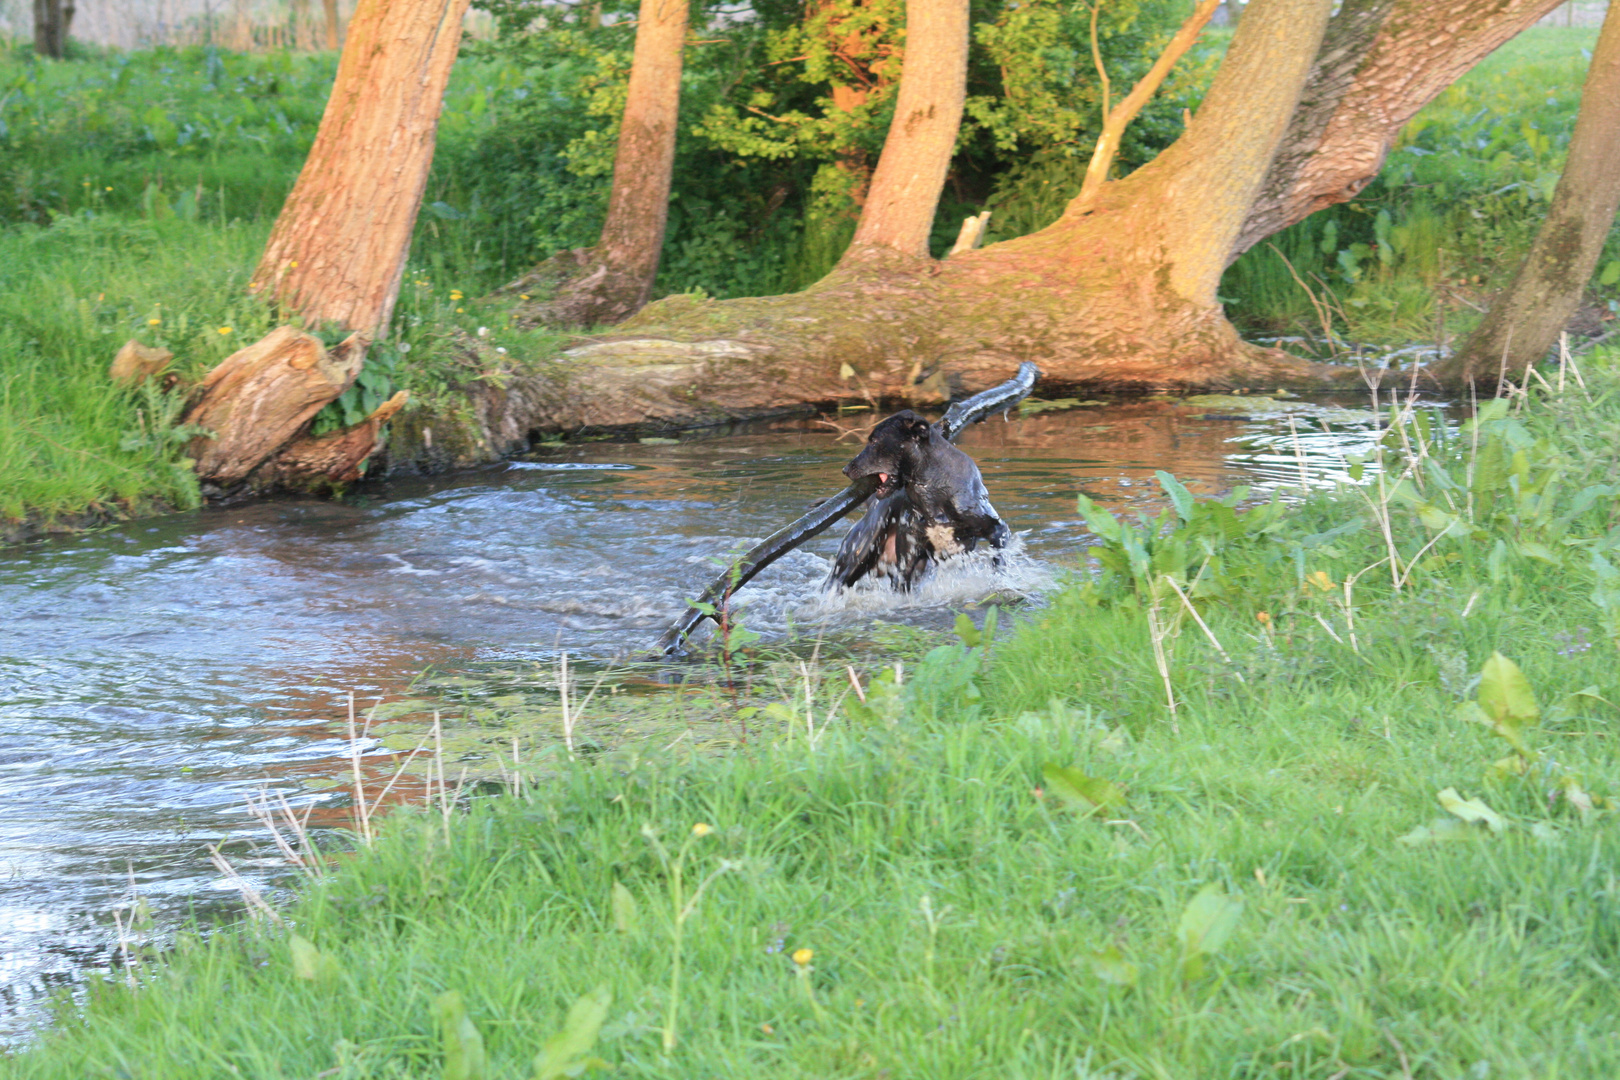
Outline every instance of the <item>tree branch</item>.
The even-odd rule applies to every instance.
[[[1149,71],[1117,106],[1109,112],[1084,178],[1081,190],[1070,209],[1070,213],[1082,213],[1088,210],[1105,181],[1120,144],[1124,130],[1156,92],[1173,66],[1195,41],[1221,0],[1200,0],[1199,5],[1174,36]],[[1095,7],[1092,27],[1095,34]]]

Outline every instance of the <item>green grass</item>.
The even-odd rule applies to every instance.
[[[119,516],[198,502],[196,481],[182,460],[183,442],[155,433],[152,416],[174,417],[179,400],[121,391],[105,375],[115,352],[128,338],[172,350],[183,386],[273,325],[267,308],[245,296],[245,284],[314,136],[335,68],[335,57],[276,53],[244,55],[200,47],[120,54],[62,63],[39,63],[17,48],[0,55],[0,181],[9,197],[0,209],[0,524],[73,517],[87,511]],[[506,268],[487,259],[456,210],[430,210],[419,228],[397,336],[420,349],[391,375],[422,396],[442,388],[449,349],[433,348],[445,334],[485,321],[500,327],[499,311],[452,302],[452,289],[477,296],[501,280]],[[453,166],[458,149],[489,127],[488,87],[501,76],[492,65],[460,65],[441,125],[442,156],[452,165],[435,178],[427,201],[459,200]]]
[[[1588,366],[1596,404],[1575,390],[1451,433],[1410,416],[1384,440],[1385,482],[1242,515],[1190,501],[1146,527],[1095,518],[1100,566],[989,647],[973,638],[910,652],[897,686],[888,660],[861,664],[865,705],[846,694],[830,719],[825,704],[848,680],[840,662],[812,674],[818,741],[807,739],[804,689],[786,680],[744,748],[719,757],[645,741],[600,749],[571,765],[554,753],[521,795],[474,799],[450,813],[406,811],[283,912],[291,930],[262,924],[192,936],[136,972],[138,990],[110,981],[0,1071],[16,1077],[151,1076],[523,1077],[574,1001],[602,985],[613,994],[594,1053],[621,1075],[659,1077],[1611,1077],[1618,1074],[1620,779],[1614,656],[1620,645],[1620,572],[1615,569],[1620,381],[1602,357]],[[1500,670],[1478,677],[1497,650],[1517,661],[1540,703],[1540,723],[1517,729],[1522,703],[1503,715],[1511,740],[1470,719],[1513,686]],[[465,1073],[467,1029],[446,1050],[431,1010],[454,990],[490,1059],[487,1073]],[[1449,787],[1503,817],[1500,836],[1446,812],[1438,798]],[[671,998],[676,900],[711,879],[682,926],[678,998]],[[1166,575],[1196,599],[1209,636],[1183,612]],[[1152,644],[1157,626],[1177,707],[1171,712]],[[1063,790],[1066,781],[1108,805],[1089,815]],[[1448,818],[1460,838],[1424,844],[1421,826],[1445,833]],[[676,999],[674,1048],[663,1038]]]

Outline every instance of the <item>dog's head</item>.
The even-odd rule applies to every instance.
[[[910,410],[904,410],[883,420],[871,432],[866,446],[842,471],[852,480],[876,474],[880,482],[874,495],[879,498],[890,494],[906,482],[919,455],[920,446],[930,438],[930,424],[926,419]]]

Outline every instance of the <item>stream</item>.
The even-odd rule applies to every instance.
[[[348,695],[396,696],[428,665],[447,670],[495,658],[611,657],[647,647],[716,571],[710,560],[766,535],[845,483],[838,469],[856,453],[869,413],[745,426],[721,437],[559,444],[490,470],[372,484],[340,501],[267,501],[149,519],[82,535],[0,550],[0,1049],[25,1039],[53,993],[76,993],[89,972],[118,970],[121,921],[142,901],[160,936],[194,915],[205,921],[240,911],[240,897],[207,859],[208,844],[262,834],[243,801],[263,789],[332,805],[315,823],[343,824],[338,799],[318,790],[349,767],[342,722]],[[1017,590],[1037,593],[1079,562],[1086,535],[1074,498],[1080,491],[1113,510],[1160,508],[1155,469],[1169,470],[1203,497],[1243,484],[1290,492],[1343,479],[1344,455],[1366,451],[1372,435],[1365,399],[1337,404],[1222,398],[1198,407],[1137,398],[993,419],[968,430],[960,444],[979,462],[994,504],[1021,539],[1013,572]],[[948,626],[951,607],[989,592],[995,582],[968,573],[901,601],[890,593],[828,603],[818,586],[845,527],[840,525],[771,568],[741,594],[750,628],[771,635],[791,622],[832,633],[878,619]],[[269,858],[237,864],[255,880],[273,879],[285,867]]]

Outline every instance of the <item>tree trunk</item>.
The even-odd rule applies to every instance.
[[[666,228],[675,149],[681,76],[688,17],[688,0],[642,0],[606,218],[597,247],[564,253],[509,288],[544,287],[529,283],[558,280],[553,295],[536,309],[540,320],[569,327],[619,323],[648,302],[657,274]]]
[[[333,90],[309,156],[275,226],[249,287],[253,292],[270,292],[283,307],[297,313],[308,324],[332,323],[372,336],[387,327],[395,303],[433,153],[437,125],[447,81],[456,57],[467,0],[361,0],[352,21]]]
[[[341,32],[337,0],[323,0],[325,20],[326,49],[334,51],[339,50],[341,39]]]
[[[881,247],[921,260],[929,257],[928,243],[940,195],[954,151],[964,103],[969,34],[969,5],[967,0],[909,0],[907,7],[907,34],[900,86],[893,119],[871,182],[854,239],[844,259],[861,258],[873,248]]]
[[[1485,319],[1456,354],[1431,370],[1442,382],[1458,386],[1482,380],[1499,393],[1502,375],[1515,375],[1544,358],[1578,306],[1603,249],[1620,204],[1620,4],[1611,4],[1592,55],[1565,166],[1535,241],[1511,284],[1495,298]]]
[[[64,57],[75,8],[73,0],[33,0],[35,53],[54,59],[60,59]]]
[[[1557,5],[1558,0],[1345,0],[1322,41],[1299,107],[1228,261],[1275,233],[1328,206],[1352,199],[1376,176],[1401,128],[1426,104],[1496,48],[1531,25]]]

